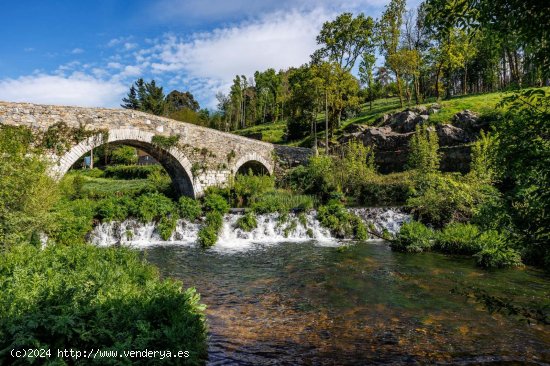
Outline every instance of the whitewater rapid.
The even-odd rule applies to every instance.
[[[264,246],[284,242],[301,242],[312,241],[321,246],[341,246],[341,241],[331,236],[329,230],[321,226],[316,217],[316,211],[300,215],[291,213],[286,220],[279,220],[279,214],[275,213],[256,216],[258,227],[249,232],[244,231],[236,227],[236,222],[242,214],[228,214],[224,216],[223,226],[217,242],[210,250],[222,252],[231,252],[247,250],[260,244]],[[120,245],[141,248],[159,245],[172,245],[193,246],[197,245],[197,237],[202,223],[189,222],[185,220],[178,220],[176,228],[168,240],[162,240],[154,222],[142,223],[133,219],[129,219],[122,222],[110,222],[98,224],[88,236],[88,241],[99,246],[105,246]],[[373,224],[377,232],[387,231],[393,234],[399,231],[402,224],[410,220],[410,216],[397,208],[355,208],[349,210],[364,220],[368,224]],[[369,239],[377,239],[375,236]]]

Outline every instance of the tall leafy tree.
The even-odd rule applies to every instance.
[[[380,40],[380,47],[382,52],[386,58],[386,64],[395,74],[397,84],[401,107],[403,107],[403,101],[401,79],[400,71],[397,64],[394,63],[400,59],[395,56],[399,50],[401,30],[405,8],[405,0],[391,0],[377,24],[378,35]]]
[[[365,17],[362,13],[355,17],[350,13],[343,13],[337,17],[334,21],[325,22],[317,38],[317,43],[323,47],[316,51],[312,57],[314,62],[318,62],[323,59],[338,63],[342,69],[349,71],[353,68],[359,56],[366,51],[374,47],[373,42],[374,22],[371,17]]]

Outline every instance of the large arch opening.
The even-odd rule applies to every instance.
[[[104,142],[101,136],[93,136],[73,147],[59,159],[59,163],[55,170],[55,175],[60,178],[84,156],[89,155],[91,150],[105,145],[116,146],[131,146],[144,152],[150,156],[163,167],[170,177],[175,193],[179,196],[183,195],[196,198],[197,193],[193,184],[193,177],[191,171],[191,165],[186,157],[182,155],[180,151],[174,148],[168,149],[164,149],[154,145],[151,142],[153,135],[137,130],[115,130],[109,132],[108,140]]]

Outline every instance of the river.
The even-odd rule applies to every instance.
[[[318,240],[304,240],[303,230],[297,239],[281,240],[277,233],[269,233],[268,227],[261,228],[263,241],[256,242],[253,235],[229,234],[227,222],[220,242],[207,251],[189,242],[147,243],[139,242],[140,249],[147,260],[158,267],[162,276],[181,279],[186,287],[196,287],[206,305],[209,333],[209,365],[237,364],[246,365],[342,365],[438,363],[464,365],[495,364],[550,364],[550,326],[505,312],[490,312],[486,303],[466,296],[474,287],[513,304],[515,310],[522,307],[550,306],[550,280],[542,271],[532,268],[488,271],[477,268],[471,258],[447,256],[435,253],[407,254],[392,252],[386,242],[379,241],[353,242],[327,239],[324,233]]]

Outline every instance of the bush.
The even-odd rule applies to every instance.
[[[118,221],[124,221],[129,215],[129,213],[133,211],[133,201],[126,197],[116,198],[118,197],[111,197],[98,201],[96,211],[95,217],[103,222]]]
[[[150,193],[139,196],[135,201],[135,206],[131,215],[145,223],[150,222],[155,220],[159,220],[163,217],[170,215],[177,215],[177,211],[175,205],[171,199],[159,193]]]
[[[323,201],[327,201],[333,192],[339,191],[339,190],[334,179],[334,163],[332,157],[325,155],[320,156],[311,157],[306,166],[299,166],[290,171],[287,178],[290,188],[294,191],[302,192],[306,194],[316,195],[318,197]]]
[[[212,194],[207,194],[204,198],[203,204],[203,208],[207,211],[213,211],[218,212],[223,215],[229,211],[229,205],[226,199],[220,195],[216,193],[210,193]]]
[[[333,235],[339,238],[354,238],[359,240],[363,240],[367,239],[367,230],[363,221],[357,216],[348,212],[346,208],[339,202],[335,200],[331,200],[326,206],[319,207],[317,214],[317,218],[321,224],[323,226],[329,229]]]
[[[441,228],[451,222],[465,222],[471,219],[477,208],[492,197],[499,194],[494,187],[484,184],[477,184],[463,177],[459,174],[444,174],[432,173],[424,176],[422,179],[421,187],[417,186],[413,196],[407,200],[407,205],[411,210],[417,220],[430,224],[437,228]]]
[[[480,235],[479,240],[482,247],[481,251],[474,255],[476,262],[480,267],[487,268],[501,268],[517,266],[522,266],[521,256],[516,250],[506,245],[506,237],[494,230],[490,230]]]
[[[266,175],[254,175],[250,172],[244,175],[238,174],[235,179],[233,186],[233,190],[238,208],[239,207],[243,207],[248,205],[253,197],[258,196],[270,191],[273,191],[275,186],[275,180],[273,177]]]
[[[165,216],[167,217],[162,217],[159,221],[157,225],[157,230],[160,236],[164,241],[169,240],[172,235],[172,234],[175,229],[177,224],[177,220],[176,217],[172,216]]]
[[[403,205],[411,195],[412,183],[409,172],[404,172],[402,173],[396,173],[385,175],[372,175],[369,179],[364,181],[356,187],[355,193],[358,202],[364,205],[369,206]]]
[[[201,246],[206,248],[212,246],[216,243],[218,236],[223,224],[223,216],[220,212],[216,211],[211,211],[206,214],[205,223],[201,228],[198,233],[198,241]]]
[[[259,214],[272,213],[276,212],[283,213],[287,213],[291,210],[295,209],[303,211],[311,210],[315,205],[315,200],[312,196],[306,195],[295,195],[290,192],[281,190],[279,191],[266,193],[260,196],[256,197],[251,207],[253,211]]]
[[[85,235],[93,229],[93,225],[96,208],[96,202],[88,199],[77,199],[79,200],[67,201],[63,200],[57,203],[53,211],[54,224],[46,231],[50,239],[59,244],[69,245],[76,243],[83,242]]]
[[[202,364],[207,356],[204,306],[199,303],[200,298],[194,289],[183,290],[181,282],[174,280],[160,280],[157,269],[142,262],[138,253],[124,248],[100,248],[90,245],[77,244],[68,246],[51,245],[42,250],[26,245],[19,245],[0,255],[0,346],[1,350],[37,348],[50,348],[56,364],[66,365],[75,364],[75,359],[58,359],[54,349],[60,348],[81,350],[100,349],[122,350],[127,349],[154,349],[189,350],[190,356],[185,362],[191,364]],[[0,364],[10,364],[14,361],[8,352],[0,352]]]
[[[111,152],[110,162],[113,164],[130,165],[138,163],[138,158],[137,151],[134,147],[126,146],[122,146],[115,149]]]
[[[479,239],[480,234],[479,230],[475,225],[458,223],[451,223],[440,232],[437,233],[434,248],[435,249],[444,253],[455,254],[472,255],[480,251],[482,247],[481,242]]]
[[[250,212],[249,212],[244,215],[240,217],[239,218],[236,222],[235,227],[247,232],[249,232],[256,228],[257,228],[257,222],[256,218],[254,214]]]
[[[164,172],[163,168],[159,165],[113,165],[105,168],[104,175],[106,178],[121,179],[147,179],[151,173],[160,173]]]
[[[194,221],[199,218],[202,212],[202,208],[201,207],[200,202],[190,197],[183,196],[179,198],[178,203],[179,214],[181,218],[191,221]]]
[[[412,221],[402,225],[402,226],[394,241],[390,245],[393,250],[401,252],[415,252],[417,253],[430,250],[432,246],[431,240],[434,238],[434,231],[421,223],[416,221]]]

